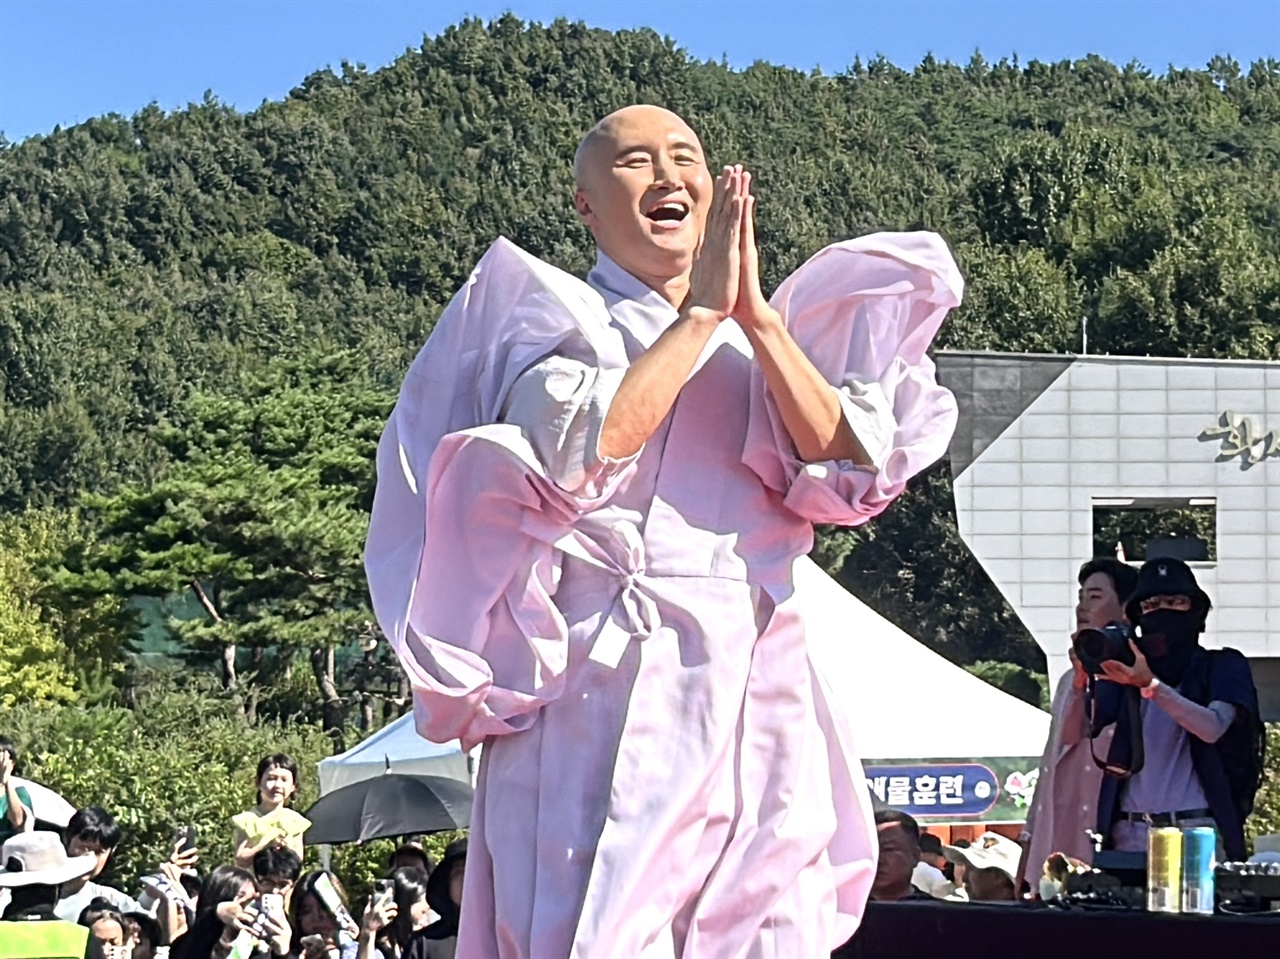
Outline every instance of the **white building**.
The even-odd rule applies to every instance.
[[[950,449],[960,535],[1046,653],[1051,677],[1068,669],[1067,647],[1073,629],[1077,570],[1094,552],[1095,510],[1198,508],[1208,511],[1214,530],[1203,557],[1189,563],[1214,604],[1204,642],[1209,647],[1231,646],[1250,656],[1266,719],[1280,720],[1280,362],[948,352],[938,354],[939,379],[957,395],[961,419]]]

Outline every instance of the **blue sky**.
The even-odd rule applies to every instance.
[[[580,19],[608,29],[647,26],[671,37],[698,58],[727,59],[737,67],[761,59],[805,69],[843,70],[858,53],[865,58],[879,53],[908,68],[927,54],[964,63],[977,47],[989,61],[1016,53],[1022,61],[1076,58],[1092,52],[1119,63],[1135,60],[1160,73],[1169,65],[1200,67],[1216,54],[1230,54],[1244,63],[1263,57],[1280,57],[1280,0],[820,0],[506,0],[0,0],[0,130],[12,141],[111,111],[129,115],[153,100],[168,110],[199,100],[207,89],[240,109],[253,109],[265,99],[279,99],[310,71],[347,60],[378,67],[468,14],[490,19],[509,9],[525,20]]]

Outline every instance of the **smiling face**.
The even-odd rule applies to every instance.
[[[293,773],[289,770],[281,766],[272,766],[264,772],[258,784],[261,803],[271,805],[281,805],[291,797],[296,790]]]
[[[634,106],[620,110],[601,121],[583,141],[574,160],[577,183],[575,206],[602,251],[628,272],[654,287],[688,274],[697,251],[714,185],[698,138],[683,120],[669,111],[654,106]]]

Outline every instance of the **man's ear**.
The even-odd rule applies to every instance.
[[[584,222],[589,225],[594,217],[594,213],[589,200],[585,193],[581,190],[576,190],[574,194],[574,205],[577,212]]]

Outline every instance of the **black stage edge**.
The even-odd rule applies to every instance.
[[[1036,904],[986,904],[915,901],[869,903],[859,933],[833,953],[833,959],[910,959],[917,957],[1023,955],[1041,957],[1070,956],[1088,959],[1182,959],[1217,959],[1221,957],[1280,957],[1280,913],[1245,916],[1201,916],[1154,914],[1139,910],[1048,907]]]

